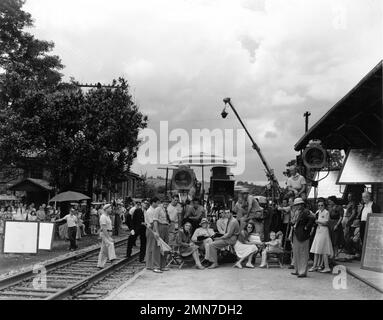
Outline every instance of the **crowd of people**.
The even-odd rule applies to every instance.
[[[316,199],[315,203],[307,200],[305,179],[293,168],[287,183],[286,193],[281,203],[277,204],[249,194],[246,189],[241,192],[232,208],[218,207],[214,216],[208,214],[203,204],[196,198],[181,205],[179,195],[173,195],[171,199],[154,197],[149,200],[123,202],[119,200],[109,204],[99,203],[91,205],[89,224],[91,235],[100,235],[101,245],[98,267],[103,268],[107,260],[116,260],[113,237],[119,234],[122,224],[126,224],[129,234],[126,254],[129,258],[138,238],[140,243],[139,262],[146,264],[146,268],[156,273],[168,271],[168,251],[177,251],[181,257],[191,257],[199,270],[217,268],[224,257],[234,257],[233,266],[237,268],[254,268],[257,254],[261,256],[260,268],[266,268],[269,253],[283,254],[284,262],[289,263],[294,275],[302,279],[310,272],[330,273],[336,257],[342,252],[356,259],[360,259],[367,217],[369,213],[379,212],[380,208],[373,202],[369,192],[364,192],[359,200],[355,194],[349,194],[347,204],[342,206],[335,196]],[[76,240],[85,233],[83,208],[76,204],[72,205],[68,214],[60,218],[60,211],[50,206],[42,205],[36,210],[33,203],[28,206],[20,204],[0,209],[0,220],[66,222],[59,227],[58,233],[70,241],[70,250],[77,250]],[[308,268],[310,258],[313,262],[312,267]]]
[[[261,255],[260,268],[266,267],[268,253],[286,254],[290,264],[289,268],[294,269],[292,273],[300,278],[307,277],[308,272],[318,271],[324,273],[330,273],[335,260],[342,251],[351,258],[360,259],[365,225],[368,213],[380,212],[378,206],[372,202],[370,192],[364,192],[359,202],[354,194],[349,194],[347,205],[341,205],[340,200],[333,196],[318,199],[314,202],[307,200],[305,180],[300,174],[293,170],[287,184],[287,194],[280,205],[259,201],[257,197],[250,195],[248,191],[242,191],[232,209],[219,207],[217,219],[207,219],[207,211],[197,198],[182,207],[176,194],[171,200],[154,198],[144,201],[142,205],[139,201],[132,210],[132,222],[127,255],[131,255],[133,245],[139,236],[141,244],[140,253],[140,262],[145,263],[147,268],[157,273],[167,271],[166,256],[160,243],[162,241],[177,249],[182,257],[192,256],[197,269],[211,269],[219,267],[220,256],[226,251],[236,254],[235,268],[254,268],[257,252]],[[309,270],[309,260],[314,264]]]

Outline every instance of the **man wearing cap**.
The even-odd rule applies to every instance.
[[[225,234],[224,235],[207,246],[208,252],[209,261],[213,264],[209,266],[209,269],[218,268],[217,251],[218,249],[222,249],[230,245],[234,245],[236,243],[238,236],[240,232],[240,227],[238,221],[232,216],[232,212],[229,210],[225,210],[225,215],[228,219],[228,221]]]
[[[103,211],[100,218],[100,228],[101,226],[100,232],[101,242],[102,240],[100,252],[99,254],[97,268],[104,268],[105,264],[106,264],[107,260],[112,261],[116,259],[114,244],[114,241],[112,237],[113,229],[112,222],[110,218],[110,215],[112,211],[112,208],[110,204],[106,204],[103,208]]]
[[[288,191],[295,197],[301,197],[301,193],[306,192],[306,181],[304,177],[298,173],[297,169],[295,166],[291,166],[289,172],[290,170],[290,176],[287,180],[287,183],[286,181]]]
[[[305,209],[305,202],[300,198],[295,198],[293,205],[296,211],[296,218],[293,225],[292,230],[292,241],[293,253],[294,265],[295,271],[290,274],[296,275],[300,278],[307,277],[309,254],[309,242],[311,229],[313,225],[314,221],[308,209]]]
[[[200,223],[200,227],[195,230],[193,235],[191,239],[195,244],[199,246],[199,250],[205,253],[205,260],[210,260],[208,247],[213,241],[212,237],[213,237],[215,233],[213,229],[209,228],[209,223],[207,219],[208,218],[202,218]]]

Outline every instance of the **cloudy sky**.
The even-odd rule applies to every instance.
[[[377,0],[169,0],[27,0],[24,9],[32,14],[36,26],[30,31],[40,38],[55,41],[55,52],[63,59],[65,78],[72,76],[81,82],[108,82],[122,75],[129,80],[133,96],[143,112],[149,116],[149,126],[159,134],[159,121],[169,121],[169,130],[181,127],[191,134],[191,129],[239,129],[240,125],[231,111],[224,121],[220,116],[224,97],[230,97],[271,166],[282,181],[285,164],[296,155],[292,147],[305,131],[303,113],[307,110],[311,111],[310,124],[314,123],[382,59],[382,2]],[[245,148],[246,170],[236,179],[256,181],[265,181],[263,166],[247,138]],[[137,173],[164,174],[156,165],[146,166],[135,163],[133,168]],[[158,152],[168,148],[158,145]]]

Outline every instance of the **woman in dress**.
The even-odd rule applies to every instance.
[[[250,235],[255,231],[255,226],[253,222],[250,222],[246,224],[246,227],[240,233],[237,241],[234,246],[234,249],[239,260],[235,263],[234,267],[242,268],[242,262],[247,258],[247,262],[245,266],[249,268],[254,268],[254,266],[251,262],[254,255],[258,250],[257,246],[254,242],[250,240]]]
[[[176,242],[179,247],[179,249],[181,256],[186,257],[192,255],[193,258],[196,264],[196,268],[200,269],[200,270],[204,269],[204,268],[201,263],[199,257],[198,249],[199,247],[192,242],[191,237],[192,239],[191,228],[192,226],[190,222],[186,222],[183,226],[179,231],[176,238]]]
[[[328,223],[330,218],[330,214],[325,208],[325,200],[319,200],[318,203],[317,220],[315,221],[317,225],[315,236],[312,244],[310,252],[314,254],[314,262],[313,266],[309,270],[309,272],[318,271],[322,264],[322,259],[324,263],[324,269],[319,272],[326,273],[332,272],[329,266],[328,256],[332,257],[334,253],[333,250],[329,230]]]
[[[336,257],[338,253],[338,249],[344,245],[344,235],[342,225],[342,223],[344,212],[343,208],[337,204],[337,200],[335,196],[330,196],[328,199],[328,208],[330,218],[328,222],[328,226],[330,231],[330,236],[333,247],[334,253],[334,257]]]

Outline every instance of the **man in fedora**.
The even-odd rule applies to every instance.
[[[307,277],[309,254],[309,244],[310,234],[314,221],[314,220],[309,210],[305,208],[305,203],[302,198],[295,198],[293,205],[296,211],[295,220],[293,224],[292,231],[292,239],[293,255],[295,271],[290,274],[296,275],[300,278]]]

